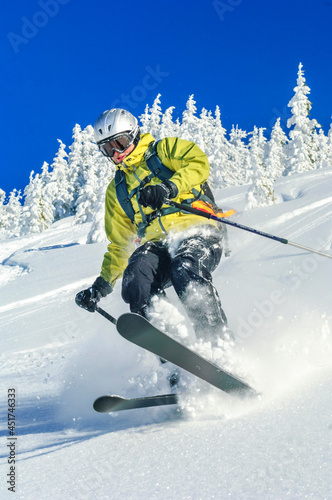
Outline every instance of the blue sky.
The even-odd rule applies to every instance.
[[[181,115],[190,94],[194,94],[199,113],[202,107],[213,111],[220,106],[223,125],[229,132],[233,124],[249,131],[256,125],[270,130],[279,115],[284,126],[290,111],[286,106],[293,95],[299,62],[303,63],[307,83],[311,89],[312,113],[327,133],[332,119],[332,55],[332,0],[153,0],[116,2],[112,0],[18,0],[3,3],[0,22],[2,73],[0,85],[1,137],[0,160],[1,170],[0,187],[8,193],[14,188],[23,189],[28,182],[30,170],[40,172],[44,160],[51,164],[58,149],[58,138],[68,145],[72,142],[72,129],[77,122],[83,127],[93,123],[100,113],[116,104],[139,116],[160,92],[163,111],[171,105],[176,107],[175,116]]]

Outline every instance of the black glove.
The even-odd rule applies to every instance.
[[[112,292],[112,285],[99,276],[95,281],[92,286],[78,293],[75,298],[75,301],[78,306],[83,308],[90,312],[95,312],[97,305],[101,298],[107,295]]]
[[[178,187],[172,182],[167,180],[162,183],[157,185],[147,186],[142,189],[139,193],[138,197],[138,201],[142,206],[147,207],[149,206],[153,209],[160,209],[167,199],[171,199],[176,197],[178,193]]]

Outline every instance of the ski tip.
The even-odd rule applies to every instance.
[[[131,410],[156,406],[162,406],[176,404],[178,403],[178,395],[173,393],[169,394],[164,394],[152,396],[148,396],[135,398],[125,398],[118,396],[101,396],[94,402],[93,407],[95,411],[102,413],[107,413],[120,411],[125,410]]]
[[[147,320],[142,316],[136,313],[124,313],[118,318],[116,326],[119,334],[128,340],[130,340],[136,336],[138,328],[142,328],[142,324],[143,325],[149,324],[148,320]]]
[[[99,397],[94,401],[93,405],[93,409],[98,412],[105,412],[105,407],[107,407],[111,401],[113,406],[114,406],[119,403],[125,402],[125,398],[115,395],[105,395]]]

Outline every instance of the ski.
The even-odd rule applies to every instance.
[[[169,405],[178,404],[178,398],[176,394],[164,394],[153,396],[127,399],[119,396],[113,395],[108,395],[102,396],[96,399],[93,405],[94,410],[101,413],[106,413],[127,410],[157,406]]]
[[[116,325],[117,329],[120,335],[124,338],[140,347],[145,349],[185,370],[225,392],[241,395],[257,396],[257,392],[245,382],[239,378],[229,373],[196,353],[167,335],[154,326],[147,320],[143,317],[134,313],[125,313],[118,318]]]

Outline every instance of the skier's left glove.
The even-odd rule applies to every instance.
[[[75,301],[78,306],[83,308],[90,312],[95,312],[97,305],[101,298],[106,296],[112,292],[112,285],[104,280],[100,275],[95,281],[92,286],[78,293],[75,298]]]
[[[169,180],[166,180],[160,184],[149,186],[144,187],[139,193],[138,197],[138,201],[142,206],[147,207],[149,206],[153,209],[160,209],[167,199],[175,198],[178,194],[178,188],[174,183]]]

